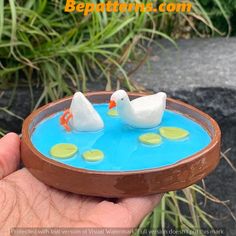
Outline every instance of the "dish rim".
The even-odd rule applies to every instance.
[[[171,109],[169,110],[177,112],[191,119],[199,124],[203,128],[207,131],[210,136],[211,141],[206,147],[195,153],[173,164],[161,167],[151,168],[141,170],[119,171],[106,171],[102,170],[100,171],[92,170],[70,166],[66,164],[57,161],[49,158],[45,156],[36,149],[31,140],[31,136],[35,128],[35,127],[31,128],[32,132],[30,132],[30,126],[35,118],[41,113],[46,110],[61,103],[67,102],[71,100],[73,96],[63,98],[53,102],[47,104],[41,107],[34,111],[24,120],[22,130],[22,137],[27,145],[33,153],[35,155],[39,158],[48,163],[57,167],[80,173],[115,176],[119,175],[126,176],[140,174],[151,173],[159,171],[169,171],[174,168],[178,166],[189,164],[195,160],[206,154],[218,144],[220,140],[221,136],[221,132],[219,127],[216,121],[211,117],[207,114],[189,104],[183,102],[172,98],[167,98],[167,104],[170,103],[177,104],[197,113],[202,117],[209,121],[212,128],[214,132],[212,132],[198,120],[191,116],[183,113],[177,110]],[[88,99],[94,96],[107,96],[112,94],[112,92],[102,91],[97,92],[93,92],[87,93],[85,95]],[[149,95],[148,93],[128,93],[129,96],[134,97],[139,97]],[[45,116],[40,122],[46,118]]]

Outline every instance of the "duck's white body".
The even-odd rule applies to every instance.
[[[129,98],[127,94],[124,90],[117,90],[111,97],[111,101],[115,101],[119,115],[124,122],[133,127],[142,128],[152,128],[160,124],[162,120],[163,115],[166,105],[166,94],[162,92],[156,93],[158,94],[150,95],[146,96],[135,99],[130,102]]]
[[[100,116],[94,108],[93,106],[84,95],[80,92],[76,92],[73,97],[71,105],[69,110],[72,115],[72,117],[69,122],[71,128],[77,131],[96,131],[100,130],[104,128],[104,123]]]

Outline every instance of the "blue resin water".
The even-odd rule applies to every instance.
[[[108,104],[94,104],[94,106],[104,121],[105,126],[104,130],[97,132],[66,132],[63,127],[59,124],[59,119],[62,114],[62,111],[44,120],[36,126],[31,138],[33,144],[37,150],[47,157],[73,167],[99,171],[130,171],[157,168],[173,164],[198,152],[204,148],[210,143],[211,139],[208,133],[199,124],[188,118],[178,113],[169,110],[165,110],[161,125],[155,128],[149,129],[139,129],[130,127],[122,122],[119,117],[112,117],[107,114],[108,108]],[[188,130],[189,136],[182,140],[169,140],[163,137],[161,145],[151,146],[140,143],[138,139],[140,135],[150,132],[158,133],[158,128],[164,126],[172,126]],[[53,158],[50,154],[51,147],[59,143],[71,143],[78,146],[79,152],[69,159],[59,159]],[[103,160],[96,162],[88,162],[81,157],[84,152],[92,149],[97,149],[102,150],[105,156]]]

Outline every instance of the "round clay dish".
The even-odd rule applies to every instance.
[[[211,141],[208,146],[195,154],[184,159],[172,165],[163,167],[139,171],[115,172],[93,171],[72,167],[53,160],[46,157],[36,150],[31,141],[31,135],[38,123],[47,117],[55,113],[69,108],[72,97],[68,97],[46,105],[33,112],[23,123],[22,134],[21,157],[26,168],[38,179],[48,185],[59,189],[79,194],[94,196],[109,197],[127,197],[147,195],[157,193],[161,193],[184,188],[193,184],[202,179],[215,169],[220,159],[220,145],[221,133],[218,125],[211,117],[199,110],[183,102],[168,98],[167,101],[167,108],[180,113],[197,122],[208,132],[211,137]],[[87,98],[93,103],[108,103],[112,92],[95,92],[86,94]],[[129,93],[131,100],[147,94]]]

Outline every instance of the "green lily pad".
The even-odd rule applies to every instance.
[[[57,144],[53,146],[50,150],[50,154],[54,157],[56,158],[60,158],[64,159],[72,157],[78,150],[77,146],[73,144],[65,143],[60,143],[62,144]]]
[[[110,110],[106,113],[110,116],[114,116],[112,117],[118,116],[118,111],[116,109],[112,109]]]
[[[87,151],[82,154],[83,158],[87,161],[89,161],[93,162],[98,161],[104,158],[104,153],[102,151],[98,150],[91,150]]]
[[[148,133],[144,134],[140,136],[139,137],[139,141],[145,144],[149,145],[153,145],[161,143],[162,139],[160,135],[155,133]]]
[[[161,135],[166,138],[171,140],[175,140],[182,139],[188,136],[189,134],[190,133],[186,130],[181,128],[173,127],[161,127],[159,130]]]

